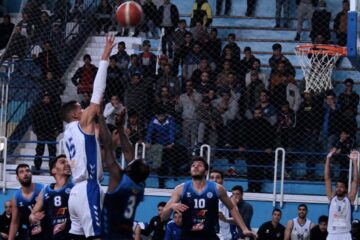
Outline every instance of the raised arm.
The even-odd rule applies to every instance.
[[[18,208],[16,204],[15,197],[13,197],[12,200],[12,217],[9,232],[9,240],[15,240],[16,234],[18,231],[20,220],[20,218]]]
[[[227,195],[227,193],[223,186],[219,185],[217,185],[217,188],[219,193],[219,197],[220,199],[225,205],[229,210],[235,222],[242,230],[244,235],[247,236],[252,236],[256,237],[256,234],[250,231],[245,224],[239,212],[237,207],[235,206],[231,200]]]
[[[109,63],[109,57],[114,46],[114,42],[115,38],[112,36],[107,36],[103,53],[99,64],[99,68],[96,75],[93,86],[93,91],[90,106],[86,108],[82,114],[80,121],[80,126],[85,132],[90,134],[94,134],[95,130],[94,122],[95,118],[99,111],[99,105],[106,87],[107,70]]]
[[[165,221],[165,220],[169,219],[170,216],[172,211],[178,212],[182,213],[188,209],[188,206],[183,204],[179,203],[181,196],[181,195],[183,188],[183,184],[181,184],[176,187],[173,192],[170,199],[165,206],[160,216],[161,217],[161,221]]]
[[[336,148],[332,148],[328,154],[326,158],[324,173],[324,179],[326,191],[327,196],[330,201],[333,196],[332,187],[332,185],[331,187],[330,168],[330,161],[335,153],[336,152]]]
[[[126,163],[128,163],[134,160],[135,155],[135,151],[134,148],[127,135],[125,132],[124,125],[125,127],[125,121],[127,112],[125,108],[119,115],[120,116],[116,116],[115,121],[119,135],[122,152],[123,152]]]
[[[356,197],[356,195],[358,191],[358,158],[359,152],[354,150],[350,153],[350,155],[349,157],[353,164],[353,179],[351,184],[351,188],[349,194],[349,198],[351,202],[354,202]]]

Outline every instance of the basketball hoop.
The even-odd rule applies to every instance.
[[[296,46],[295,48],[295,52],[299,60],[299,63],[303,71],[306,85],[305,90],[307,92],[320,92],[328,90],[333,88],[331,81],[332,71],[337,61],[341,56],[347,56],[347,51],[346,47],[342,47],[334,45],[312,44],[304,44],[306,45]]]

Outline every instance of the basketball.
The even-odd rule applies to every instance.
[[[123,27],[134,27],[138,25],[141,21],[143,17],[143,13],[142,8],[139,4],[133,1],[129,1],[124,3],[119,6],[116,12],[116,18],[118,23]]]

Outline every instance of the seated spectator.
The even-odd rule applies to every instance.
[[[191,16],[191,20],[190,27],[194,27],[196,23],[200,21],[204,27],[208,27],[212,22],[212,10],[210,5],[207,0],[195,0],[197,1],[193,4]]]
[[[116,95],[120,97],[121,100],[123,98],[126,82],[124,82],[122,70],[116,65],[116,62],[115,57],[111,56],[109,65],[107,71],[106,87],[104,97],[106,102],[110,100],[112,96]]]
[[[226,16],[230,16],[231,7],[232,3],[232,0],[225,0],[225,8],[224,15]],[[222,6],[223,4],[223,0],[217,0],[216,3],[216,15],[219,16],[221,15]]]
[[[245,16],[249,17],[254,15],[253,14],[255,10],[256,4],[256,0],[247,0],[247,9],[245,15]]]
[[[75,0],[74,4],[73,5],[70,10],[71,17],[72,21],[77,22],[82,19],[83,11],[84,13],[85,7],[84,0]]]
[[[71,80],[74,85],[77,86],[77,93],[80,94],[92,92],[93,88],[93,83],[98,69],[95,65],[91,64],[91,57],[89,54],[85,54],[83,58],[84,64],[82,67],[78,68]]]
[[[217,131],[218,130],[223,127],[223,122],[222,118],[220,114],[215,107],[213,107],[211,103],[210,98],[206,96],[202,99],[202,103],[197,110],[197,114],[199,119],[198,134],[197,141],[197,145],[200,146],[204,143],[208,144],[212,147],[216,146],[218,136]]]
[[[82,99],[80,103],[81,107],[82,110],[83,108],[83,110],[87,108],[90,104],[91,99],[91,95],[90,93],[86,93],[86,92],[82,94]]]
[[[194,90],[193,86],[193,82],[187,80],[185,87],[186,92],[180,95],[179,99],[177,100],[175,108],[177,112],[182,112],[182,127],[184,142],[189,143],[191,147],[194,147],[197,139],[198,119],[197,113],[196,109],[200,106],[202,99],[202,95]]]
[[[196,91],[204,96],[208,93],[208,91],[214,87],[215,86],[211,83],[210,76],[209,72],[202,72],[200,78],[200,80],[197,80],[198,83],[195,84],[196,88],[195,86]]]
[[[222,65],[222,71],[217,74],[215,83],[217,87],[220,87],[226,84],[227,82],[227,77],[230,72],[232,72],[231,66],[231,62],[226,60],[225,60]]]
[[[148,32],[150,32],[152,37],[155,38],[159,36],[157,27],[160,23],[158,21],[159,17],[158,14],[159,14],[156,6],[153,2],[152,0],[145,0],[142,5],[143,13],[144,15],[142,23],[137,26],[135,30],[134,37],[137,37],[139,33],[140,33],[142,37],[148,37]]]
[[[258,74],[258,79],[260,79],[264,85],[265,89],[267,89],[268,91],[269,83],[268,77],[265,73],[261,72],[261,63],[259,59],[255,58],[252,62],[252,65],[250,70],[255,70]],[[245,81],[246,86],[248,86],[249,85],[251,81],[251,77],[252,71],[250,71],[246,74]]]
[[[36,44],[43,45],[44,42],[50,39],[51,26],[51,22],[47,11],[42,11],[40,20],[36,25],[34,32],[34,40]]]
[[[314,226],[311,230],[310,233],[310,239],[322,240],[326,240],[327,238],[328,233],[327,231],[328,221],[328,217],[323,215],[319,217],[318,221],[318,225]]]
[[[248,110],[246,111],[252,111],[252,109],[254,109],[257,103],[260,96],[261,91],[265,89],[265,87],[263,83],[259,78],[259,75],[257,71],[253,70],[250,74],[251,74],[250,82],[246,89],[245,95],[246,107]]]
[[[263,223],[258,230],[257,235],[258,233],[258,240],[283,240],[284,238],[285,227],[280,223],[281,218],[282,214],[281,210],[277,208],[275,208],[272,212],[272,220],[267,222]],[[316,239],[318,238],[313,238]]]
[[[230,48],[232,53],[232,55],[236,60],[240,60],[240,54],[241,50],[239,46],[237,45],[236,40],[236,35],[234,33],[230,33],[227,38],[228,42],[224,47],[223,50],[223,55],[225,54],[225,50],[226,48]]]
[[[157,59],[156,55],[151,52],[150,51],[151,45],[149,40],[144,40],[143,43],[143,52],[139,54],[139,61],[142,68],[144,78],[150,78],[155,76],[156,67],[156,63]]]
[[[209,57],[213,60],[217,68],[220,62],[221,53],[222,49],[222,42],[220,38],[218,38],[218,31],[215,27],[210,30],[210,34],[204,40],[204,44],[203,51],[207,53],[208,53]]]
[[[125,77],[126,77],[126,81],[129,82],[131,81],[131,76],[136,73],[137,75],[138,73],[141,77],[143,74],[143,69],[141,65],[140,66],[139,56],[136,54],[132,54],[130,57],[130,63],[128,68],[127,69]]]
[[[260,92],[260,96],[259,101],[256,108],[258,108],[259,107],[262,111],[262,117],[265,119],[273,126],[276,124],[277,120],[277,114],[276,110],[274,106],[270,104],[269,97],[269,93],[267,90],[263,90]],[[249,117],[252,118],[252,116]]]
[[[165,109],[164,110],[166,114],[171,116],[176,122],[177,118],[177,115],[175,111],[175,100],[174,95],[171,95],[169,91],[170,91],[168,86],[165,85],[161,87],[160,91],[155,98],[156,106],[159,108]]]
[[[118,43],[118,52],[115,54],[111,56],[116,62],[117,67],[124,71],[127,70],[129,64],[130,58],[126,51],[125,52],[126,46],[124,41]]]
[[[158,215],[153,217],[150,221],[148,226],[143,230],[141,230],[141,234],[147,236],[148,236],[153,232],[154,232],[151,239],[156,240],[164,240],[165,234],[166,224],[171,220],[161,221],[161,220],[160,216],[164,207],[165,207],[166,203],[167,202],[161,202],[157,204]]]
[[[334,20],[334,23],[333,28],[336,33],[337,40],[338,40],[337,44],[341,46],[346,46],[347,42],[348,21],[348,12],[350,8],[350,4],[348,0],[343,0],[343,7],[342,11],[337,14]]]
[[[112,95],[114,96],[111,96],[110,102],[108,102],[105,106],[103,114],[107,124],[115,125],[115,119],[116,115],[119,115],[125,108],[122,103],[121,104],[119,97],[116,95]]]
[[[234,72],[230,72],[227,76],[227,82],[226,87],[228,87],[230,89],[231,95],[232,96],[237,100],[239,100],[242,95],[244,95],[245,90],[245,86],[239,83],[238,82],[236,74]]]
[[[195,70],[199,68],[200,61],[204,56],[204,55],[201,50],[202,50],[202,47],[201,43],[197,42],[195,42],[193,46],[192,50],[185,58],[183,62],[183,69],[182,74],[183,72],[183,78],[186,80],[188,80],[192,79],[192,75]]]
[[[225,47],[221,56],[221,64],[222,64],[226,61],[230,62],[230,66],[231,70],[235,71],[236,72],[240,72],[241,67],[239,63],[240,61],[240,60],[236,58],[233,54],[232,49],[229,47]]]
[[[164,4],[160,6],[158,10],[158,17],[157,21],[160,28],[164,29],[164,36],[162,36],[162,53],[169,56],[169,58],[173,59],[173,51],[172,47],[173,39],[173,34],[175,30],[178,26],[179,20],[179,13],[177,8],[176,5],[171,3],[170,0],[164,0]]]
[[[212,69],[209,63],[208,57],[202,56],[199,63],[198,68],[193,71],[191,78],[192,82],[194,82],[196,88],[199,85],[201,78],[202,73],[206,72],[212,75]],[[213,83],[213,79],[210,75],[210,83]]]
[[[40,104],[35,107],[31,115],[32,123],[32,127],[33,131],[37,137],[36,155],[34,161],[35,168],[37,171],[40,170],[42,163],[42,159],[44,152],[45,148],[45,144],[47,144],[49,153],[50,161],[56,156],[56,139],[59,134],[63,129],[63,125],[59,113],[59,108],[56,108],[56,105],[54,105],[50,95],[45,91],[42,96],[42,100]]]
[[[15,25],[12,23],[9,15],[5,15],[3,18],[3,22],[1,23],[0,24],[0,49],[2,49],[6,47],[9,40],[12,34]]]
[[[60,74],[61,66],[59,62],[58,57],[53,50],[53,48],[52,44],[48,39],[43,45],[43,51],[39,53],[37,57],[35,57],[34,62],[38,65],[40,66],[41,70],[43,76],[45,76],[47,72],[52,72],[55,76],[59,76]]]
[[[110,3],[109,4],[108,0],[101,0],[101,2],[97,9],[96,13],[97,25],[96,30],[99,35],[103,30],[106,34],[107,33],[109,28],[111,25],[111,17],[113,10]]]
[[[12,204],[11,200],[7,200],[6,202],[5,200],[5,209],[4,213],[0,216],[0,239],[8,239],[9,231],[12,218]],[[21,237],[17,236],[19,237],[15,237],[15,240],[21,240]]]
[[[191,34],[192,32],[193,38],[194,40],[200,42],[203,46],[208,36],[208,34],[205,27],[203,26],[201,21],[199,21],[195,23],[195,26],[190,29]]]
[[[316,6],[318,1],[316,0],[310,0],[312,1],[304,0],[296,0],[297,8],[297,31],[296,36],[294,40],[297,41],[301,40],[300,39],[300,35],[302,31],[302,29],[304,18],[306,18],[308,19],[308,23],[311,24],[311,19],[314,11],[314,7]]]
[[[129,137],[130,142],[135,146],[136,143],[140,143],[144,141],[145,136],[146,132],[146,129],[144,125],[140,120],[138,115],[136,111],[131,109],[127,112],[128,116],[128,121],[126,129],[125,128],[126,133]]]
[[[182,228],[183,223],[182,220],[182,213],[178,212],[174,212],[173,215],[173,220],[169,221],[166,226],[165,236],[164,240],[181,240]]]
[[[253,61],[256,59],[254,55],[253,56],[252,51],[250,47],[245,47],[244,50],[244,57],[240,62],[240,79],[245,79],[245,75],[251,70]]]
[[[156,89],[157,94],[159,94],[162,88],[165,86],[169,89],[169,94],[174,97],[176,97],[180,95],[181,91],[178,78],[174,76],[172,72],[172,68],[170,64],[166,64],[164,67],[164,72],[162,76],[157,80]]]
[[[289,106],[289,102],[285,101],[285,102],[281,104],[281,110],[278,115],[277,122],[277,134],[279,138],[279,146],[283,147],[287,149],[295,147],[293,135],[295,128],[296,121],[296,117],[295,113]]]
[[[21,30],[21,26],[16,25],[15,30],[8,47],[6,49],[3,56],[4,59],[8,59],[14,56],[16,56],[20,59],[24,59],[29,52],[28,51],[28,46],[29,42],[26,36],[22,35]]]
[[[354,112],[355,113],[357,113],[357,109],[359,102],[359,95],[354,91],[353,90],[354,81],[350,78],[349,78],[344,81],[345,87],[345,88],[344,92],[339,95],[339,100],[340,110],[343,112],[347,111],[345,110],[350,110]]]
[[[295,78],[296,74],[295,69],[288,59],[282,54],[282,46],[278,43],[277,43],[272,46],[273,54],[269,60],[269,64],[271,68],[271,76],[273,72],[276,71],[280,62],[284,62],[287,73],[293,75]]]
[[[319,3],[319,9],[315,10],[312,16],[311,21],[311,26],[310,39],[311,37],[313,43],[315,43],[315,39],[319,33],[320,34],[321,34],[326,42],[330,40],[331,36],[330,28],[331,12],[327,11],[326,8],[326,2],[322,0],[320,0]]]

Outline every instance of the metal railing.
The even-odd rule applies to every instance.
[[[210,145],[204,144],[200,147],[200,156],[203,157],[204,157],[204,151],[205,147],[207,149],[206,154],[206,159],[210,170],[210,163],[211,153],[211,149]],[[210,171],[208,171],[207,177],[207,181],[209,179],[210,175]]]
[[[7,138],[4,136],[0,136],[0,148],[1,156],[3,160],[2,177],[2,188],[4,194],[6,190],[6,179],[7,161]]]
[[[285,165],[285,153],[286,153],[284,148],[277,148],[275,151],[274,171],[273,193],[273,207],[277,206],[276,205],[277,185],[277,179],[279,154],[281,151],[281,172],[280,191],[280,208],[284,207],[283,206],[284,196],[284,185]]]

